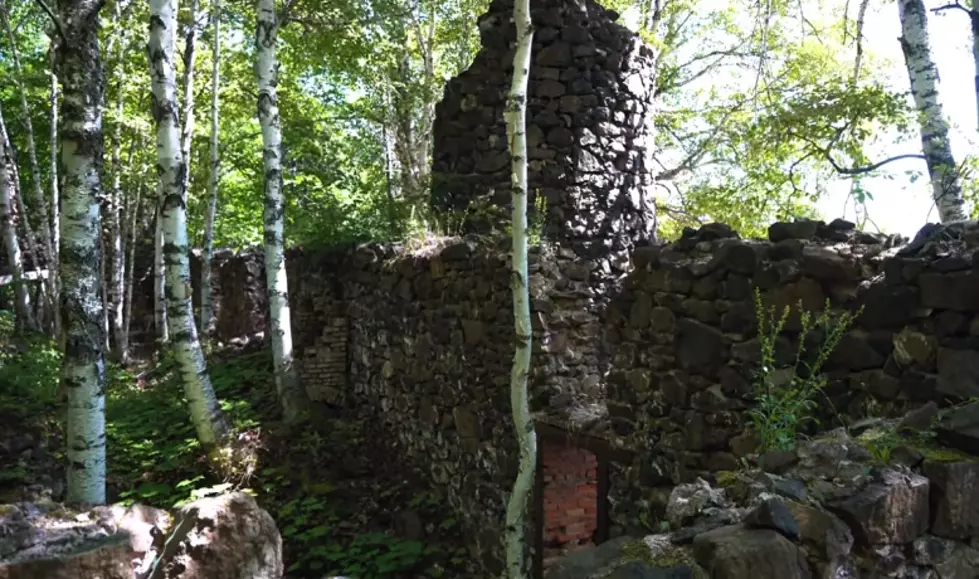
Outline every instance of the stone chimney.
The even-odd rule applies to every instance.
[[[615,22],[619,15],[590,0],[532,0],[532,17],[535,28],[527,120],[531,222],[535,219],[538,195],[545,200],[544,236],[572,248],[581,256],[590,258],[633,247],[636,243],[653,237],[656,221],[646,147],[652,146],[652,132],[648,112],[652,96],[653,63],[651,49],[635,34]],[[448,83],[435,113],[432,204],[437,211],[455,211],[463,216],[466,231],[484,232],[509,221],[510,193],[510,166],[504,112],[510,82],[515,32],[511,17],[513,0],[494,0],[479,22],[482,47],[469,68]]]

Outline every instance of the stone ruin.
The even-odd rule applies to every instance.
[[[537,196],[545,198],[544,234],[551,240],[561,240],[583,255],[593,256],[628,247],[655,236],[655,208],[650,186],[649,148],[653,146],[651,116],[647,113],[652,92],[652,50],[633,33],[614,22],[618,15],[590,0],[534,0],[531,9],[535,30],[528,94],[527,130],[530,194],[527,205],[534,209]],[[512,0],[494,0],[478,25],[483,46],[468,69],[448,83],[435,115],[432,204],[436,210],[461,212],[469,231],[484,232],[509,220],[510,192],[510,165],[504,113],[510,82],[515,31],[511,18]]]
[[[860,232],[848,221],[775,223],[766,240],[746,240],[722,223],[687,230],[675,243],[651,244],[655,222],[646,163],[649,50],[599,6],[586,0],[541,0],[534,3],[535,38],[528,120],[531,196],[545,196],[544,241],[529,257],[534,344],[530,385],[541,450],[533,520],[535,573],[554,566],[562,554],[600,543],[620,547],[666,521],[672,534],[650,540],[658,555],[624,565],[615,577],[659,576],[650,570],[681,555],[721,577],[740,579],[754,557],[785,556],[767,567],[783,577],[968,577],[979,529],[947,519],[979,503],[979,406],[961,404],[979,395],[979,229],[975,223],[926,229],[913,241]],[[495,0],[480,22],[483,47],[470,68],[448,84],[436,119],[432,203],[437,210],[461,212],[469,234],[414,251],[395,244],[371,244],[325,252],[291,251],[287,256],[297,365],[311,399],[340,409],[375,430],[379,459],[397,461],[445,493],[447,505],[464,523],[474,577],[500,576],[504,511],[517,464],[508,395],[513,329],[507,242],[486,232],[508,213],[509,170],[503,113],[513,32],[507,0]],[[780,456],[760,453],[750,423],[759,358],[755,290],[768,306],[864,310],[824,368],[828,382],[815,413],[822,427],[846,426],[845,437]],[[261,256],[249,253],[219,257],[216,276],[219,341],[265,329]],[[892,421],[927,407],[940,410],[923,430],[960,449],[950,454],[903,445],[867,458],[869,442],[854,439],[868,415]],[[798,346],[798,312],[777,342],[779,363]],[[692,500],[703,509],[677,517],[679,499]],[[797,532],[770,499],[782,501],[796,519]],[[674,556],[660,542],[693,547]],[[664,576],[693,577],[693,564]],[[750,545],[748,559],[735,559],[737,545]],[[831,531],[832,546],[812,543]],[[727,490],[729,500],[714,499],[718,486]],[[877,575],[846,574],[875,566]],[[876,428],[892,433],[893,421]]]

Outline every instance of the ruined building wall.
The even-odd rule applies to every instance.
[[[632,254],[634,268],[623,276],[607,307],[595,309],[590,280],[610,264],[584,260],[553,246],[535,249],[531,257],[534,358],[530,382],[537,421],[602,441],[621,452],[608,457],[610,535],[638,531],[642,521],[656,521],[674,484],[735,469],[757,446],[749,427],[760,352],[752,293],[758,288],[767,304],[821,310],[827,298],[836,309],[863,310],[824,368],[829,380],[817,411],[822,428],[872,415],[897,415],[931,401],[944,406],[979,394],[979,277],[973,264],[979,233],[973,226],[955,239],[894,248],[892,239],[851,231],[846,223],[773,224],[770,240],[740,240],[725,225],[709,225],[671,244],[640,248]],[[509,273],[504,245],[472,238],[412,254],[396,247],[374,245],[316,255],[293,251],[289,257],[297,359],[305,387],[314,399],[342,407],[373,429],[394,460],[419,471],[440,489],[470,530],[479,572],[493,572],[500,564],[503,513],[516,462],[508,399],[509,368],[513,352]],[[777,348],[781,363],[794,353],[799,316],[791,316]],[[942,435],[974,443],[966,424],[965,432]],[[560,541],[558,525],[547,528]]]
[[[589,0],[540,0],[532,3],[532,19],[535,26],[527,118],[530,196],[529,205],[533,208],[538,194],[546,200],[545,233],[549,239],[562,241],[586,257],[594,257],[653,236],[655,218],[649,178],[648,147],[652,146],[649,106],[653,75],[651,50],[634,34],[614,22],[618,15]],[[515,31],[511,21],[512,0],[494,0],[479,23],[482,46],[470,68],[449,82],[435,113],[432,204],[437,210],[463,212],[468,229],[482,232],[509,219],[510,164],[504,117],[505,102],[510,82]]]

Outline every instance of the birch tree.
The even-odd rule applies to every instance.
[[[109,47],[115,61],[113,80],[116,86],[115,123],[113,132],[111,158],[112,170],[112,185],[107,209],[110,250],[106,252],[109,259],[109,284],[108,299],[111,315],[107,316],[111,324],[111,330],[115,345],[115,354],[120,362],[124,363],[128,362],[127,337],[124,333],[125,257],[123,242],[123,193],[121,182],[124,169],[121,163],[122,133],[125,100],[124,73],[125,67],[126,27],[123,18],[121,3],[117,1],[114,5],[113,16],[119,26],[119,31],[110,38]]]
[[[198,0],[191,0],[189,12],[189,23],[185,39],[184,60],[184,87],[183,105],[184,123],[181,138],[181,154],[186,164],[190,162],[191,147],[195,123],[194,109],[195,103],[194,78],[194,64],[196,59]],[[190,170],[185,170],[182,175],[184,191],[188,189],[190,181]]]
[[[901,44],[911,85],[911,90],[919,117],[919,127],[924,155],[931,181],[933,198],[936,204],[941,222],[946,223],[966,219],[959,170],[952,153],[949,137],[949,126],[938,99],[938,71],[931,57],[926,11],[923,0],[898,0],[899,15],[902,27]]]
[[[50,226],[52,246],[52,263],[51,272],[56,308],[60,308],[60,273],[57,266],[60,259],[60,214],[58,156],[59,146],[58,131],[59,121],[58,112],[59,108],[60,88],[56,68],[58,37],[53,29],[49,32],[50,38],[49,72],[50,80],[49,105],[50,109],[49,157],[50,185]],[[61,315],[57,310],[54,314],[54,330],[60,341],[62,336],[61,327]]]
[[[266,279],[270,312],[270,329],[277,391],[286,421],[295,421],[302,414],[304,397],[295,372],[291,330],[291,321],[284,251],[284,202],[283,193],[281,127],[276,87],[278,64],[276,54],[276,45],[279,24],[273,0],[258,0],[257,7],[256,40],[257,57],[256,68],[258,83],[258,116],[262,131],[265,180],[264,212],[263,217]]]
[[[164,255],[164,234],[161,207],[157,204],[154,219],[154,252],[153,273],[154,317],[156,333],[157,350],[160,354],[169,343],[169,330],[167,310],[166,281],[166,267]],[[161,189],[158,183],[155,198],[159,200],[162,196]]]
[[[210,116],[210,157],[208,183],[208,199],[205,216],[205,229],[203,245],[200,320],[200,331],[206,334],[211,333],[213,324],[212,293],[212,268],[214,237],[214,227],[217,205],[220,164],[219,141],[220,47],[220,0],[213,0],[211,12],[213,30],[212,47],[212,66]]]
[[[526,535],[528,498],[532,492],[537,456],[536,431],[529,407],[527,382],[531,358],[532,333],[529,304],[527,249],[528,240],[527,205],[528,180],[526,130],[526,104],[533,35],[529,0],[515,0],[513,13],[516,30],[516,46],[513,63],[512,83],[506,108],[507,129],[512,168],[511,182],[512,198],[512,267],[511,280],[516,346],[511,375],[511,410],[519,451],[518,473],[507,505],[505,534],[506,554],[506,566],[510,579],[525,579],[528,575]]]
[[[17,236],[13,197],[15,193],[14,188],[14,179],[12,173],[13,161],[6,133],[2,109],[0,109],[0,233],[11,272],[14,288],[15,312],[21,326],[34,330],[38,329],[32,312],[30,295],[25,281],[23,261],[19,240]]]
[[[180,129],[176,96],[174,43],[176,24],[176,0],[150,0],[150,17],[149,57],[153,100],[153,115],[156,127],[157,164],[160,181],[160,214],[164,237],[164,254],[166,277],[167,316],[173,350],[197,435],[203,446],[212,448],[227,439],[228,427],[209,378],[192,311],[190,274],[186,216],[187,196],[183,178],[187,167],[180,148]]]
[[[57,51],[58,74],[63,84],[63,116],[59,134],[65,179],[61,199],[61,248],[59,265],[62,275],[61,313],[65,335],[62,382],[68,398],[66,416],[67,502],[72,503],[100,504],[105,502],[106,443],[105,416],[106,371],[103,348],[102,303],[102,280],[99,276],[100,253],[99,240],[101,228],[100,201],[102,194],[101,174],[103,154],[102,116],[105,80],[99,44],[99,11],[103,3],[99,0],[60,0],[56,24],[61,37]]]

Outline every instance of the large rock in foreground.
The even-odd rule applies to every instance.
[[[281,579],[283,574],[282,541],[273,519],[252,497],[242,492],[199,499],[183,507],[174,518],[177,522],[169,533],[172,517],[164,511],[140,505],[99,507],[83,512],[73,511],[55,503],[0,505],[0,579]]]
[[[132,579],[134,552],[128,531],[119,530],[111,509],[104,508],[82,513],[75,513],[53,503],[39,504],[0,505],[0,579]]]
[[[279,579],[283,576],[282,542],[280,534],[271,515],[259,506],[251,496],[240,492],[204,498],[184,506],[177,517],[178,521],[169,537],[162,557],[164,573],[150,578],[183,579]]]

